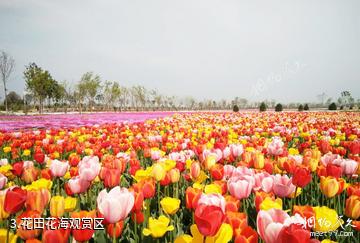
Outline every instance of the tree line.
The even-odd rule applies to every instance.
[[[8,54],[2,51],[0,54],[0,76],[2,80],[5,100],[0,110],[9,111],[9,105],[11,110],[22,110],[25,112],[37,110],[39,113],[57,111],[65,112],[72,111],[82,112],[95,111],[122,111],[167,110],[229,110],[234,109],[235,105],[239,109],[258,109],[260,105],[269,108],[275,108],[277,103],[274,99],[260,102],[250,102],[244,98],[236,97],[230,100],[223,99],[219,100],[208,99],[198,100],[190,96],[184,97],[180,97],[165,95],[160,93],[155,89],[149,89],[141,85],[136,85],[129,87],[123,86],[117,81],[106,80],[106,81],[101,80],[100,76],[92,72],[87,72],[82,75],[77,83],[73,84],[66,81],[59,82],[52,77],[49,71],[45,70],[34,63],[27,64],[23,73],[25,82],[26,91],[22,97],[13,91],[8,94],[7,85],[10,76],[14,69],[15,63],[14,59]],[[344,91],[338,100],[338,104],[352,106],[356,103],[348,91]],[[324,101],[326,95],[323,93],[320,98],[322,102],[318,103],[308,103],[311,108],[316,108],[327,107],[331,99]],[[302,104],[298,103],[283,104],[284,108],[293,109],[301,109]],[[359,105],[360,100],[356,100]]]

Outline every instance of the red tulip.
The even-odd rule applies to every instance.
[[[82,220],[81,220],[79,229],[72,229],[72,234],[75,240],[80,242],[87,241],[91,239],[95,231],[94,229],[90,228],[86,228],[82,226],[83,225]],[[81,218],[79,219],[86,218],[95,218],[96,214],[97,213],[93,210],[94,211],[86,211],[74,212],[71,214],[71,218],[76,218],[74,219]]]
[[[12,165],[13,169],[12,168],[12,173],[17,176],[21,176],[23,169],[24,162],[17,162]]]
[[[246,228],[236,230],[235,233],[236,237],[235,238],[235,243],[257,243],[258,241],[258,235],[256,231],[252,228],[249,226],[244,227]]]
[[[22,209],[26,201],[27,195],[27,191],[22,189],[19,187],[14,187],[12,188],[7,190],[5,196],[4,205],[4,209],[7,213],[12,214],[16,213]]]
[[[296,167],[296,169],[294,171],[293,178],[292,182],[295,186],[303,188],[308,184],[311,182],[312,177],[310,172],[307,168],[301,167]]]
[[[205,236],[215,236],[218,231],[221,225],[224,221],[225,220],[225,216],[221,208],[217,206],[201,204],[202,205],[198,205],[195,211],[195,217],[194,215],[195,222],[201,234]]]
[[[337,178],[341,177],[342,173],[342,168],[339,166],[334,164],[330,164],[330,162],[326,167],[327,176],[331,176]]]
[[[290,243],[288,242],[295,243],[308,243],[310,240],[310,231],[303,229],[301,225],[297,224],[291,224],[291,225],[284,227],[283,227],[278,236],[278,240],[276,240],[280,243]]]
[[[202,193],[203,192],[199,189],[194,188],[192,187],[188,187],[186,190],[186,208],[189,209],[195,209],[197,205],[198,200],[199,200]]]
[[[43,164],[44,160],[45,160],[45,156],[44,153],[40,152],[38,152],[34,154],[34,159],[37,163],[42,164]]]
[[[45,227],[42,234],[42,242],[45,243],[51,243],[55,242],[60,243],[67,243],[69,238],[70,232],[70,228],[66,228],[52,229]]]
[[[110,224],[106,225],[106,231],[108,235],[108,236],[112,238],[112,237],[119,238],[123,230],[124,225],[124,221],[119,221],[119,222],[112,224]]]

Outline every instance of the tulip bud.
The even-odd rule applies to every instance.
[[[52,217],[60,217],[64,215],[65,211],[65,201],[63,197],[61,196],[55,196],[51,198],[50,203],[50,213]]]
[[[253,154],[253,160],[254,166],[256,169],[260,169],[264,168],[265,163],[264,154],[260,152],[257,152]]]
[[[193,179],[195,179],[199,177],[200,173],[201,170],[200,165],[198,162],[193,162],[191,165],[190,170],[190,174]]]
[[[216,164],[216,159],[215,155],[208,155],[205,160],[205,164],[204,164],[206,169],[209,170]]]
[[[175,168],[174,168],[169,171],[171,182],[174,183],[178,182],[180,178],[180,174],[179,169]]]

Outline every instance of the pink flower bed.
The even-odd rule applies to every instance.
[[[4,130],[6,131],[27,129],[38,128],[53,128],[66,127],[66,128],[82,126],[90,126],[100,124],[114,123],[133,122],[140,122],[149,119],[154,119],[172,115],[175,112],[122,112],[120,113],[102,113],[80,114],[57,114],[41,115],[11,116],[0,116],[0,130]]]

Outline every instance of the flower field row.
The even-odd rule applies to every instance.
[[[175,114],[169,117],[132,123],[110,123],[114,121],[74,125],[64,123],[36,130],[2,131],[0,137],[0,242],[72,242],[165,242],[185,243],[260,242],[359,242],[360,233],[360,179],[360,117],[358,113],[333,112],[245,113],[218,113]]]

